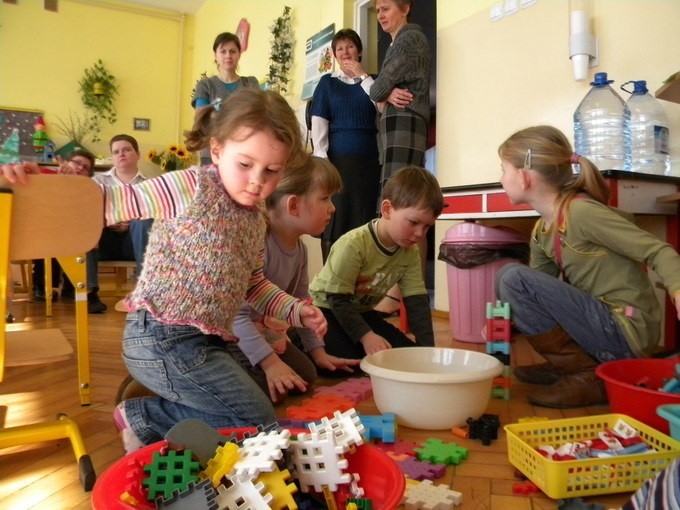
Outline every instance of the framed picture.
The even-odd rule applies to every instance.
[[[149,131],[150,129],[150,119],[146,118],[134,118],[133,125],[133,130]]]
[[[0,106],[0,143],[4,143],[11,134],[14,127],[17,128],[19,133],[19,155],[24,158],[28,158],[36,156],[35,150],[33,144],[33,134],[35,130],[34,126],[38,120],[43,116],[43,111],[38,110],[8,107]]]

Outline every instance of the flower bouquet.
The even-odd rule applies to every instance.
[[[166,149],[159,153],[154,149],[150,149],[147,155],[147,160],[151,162],[159,165],[162,171],[169,171],[188,168],[192,163],[191,153],[184,147],[178,144],[171,144]]]

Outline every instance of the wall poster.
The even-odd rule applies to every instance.
[[[305,74],[303,87],[301,97],[302,100],[310,99],[313,95],[314,90],[320,79],[323,75],[331,73],[333,69],[333,57],[331,45],[335,32],[335,25],[332,24],[327,27],[306,40]]]

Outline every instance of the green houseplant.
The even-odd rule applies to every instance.
[[[272,32],[271,49],[269,71],[267,77],[273,89],[282,92],[286,92],[289,80],[288,76],[292,63],[294,41],[291,26],[291,7],[285,6],[282,16],[276,19],[273,26],[269,28]]]
[[[85,69],[84,74],[79,83],[82,102],[89,113],[89,119],[93,136],[93,141],[100,141],[99,134],[101,130],[101,125],[103,121],[113,124],[117,119],[117,112],[114,101],[118,93],[118,87],[115,76],[110,73],[100,58],[92,67]]]
[[[77,146],[82,146],[84,138],[91,132],[92,128],[91,122],[86,116],[82,116],[74,111],[70,110],[67,118],[63,118],[55,116],[56,120],[53,123],[57,130]]]

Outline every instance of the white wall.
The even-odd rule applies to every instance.
[[[485,5],[477,13],[438,30],[437,176],[442,186],[497,182],[499,177],[498,146],[517,129],[538,124],[551,124],[561,129],[573,140],[572,114],[591,86],[587,82],[574,82],[568,52],[568,2],[564,0],[538,0],[535,5],[494,23],[489,18],[489,6]],[[680,0],[595,0],[594,29],[600,45],[600,65],[590,72],[608,72],[616,87],[628,80],[646,79],[652,92],[660,87],[664,79],[678,70]],[[448,311],[445,263],[436,262],[435,309]],[[671,122],[671,143],[675,158],[680,150],[680,105],[662,102]],[[446,230],[454,223],[450,221],[439,221],[435,232],[437,250]],[[451,1],[440,0],[438,17],[443,6]]]

